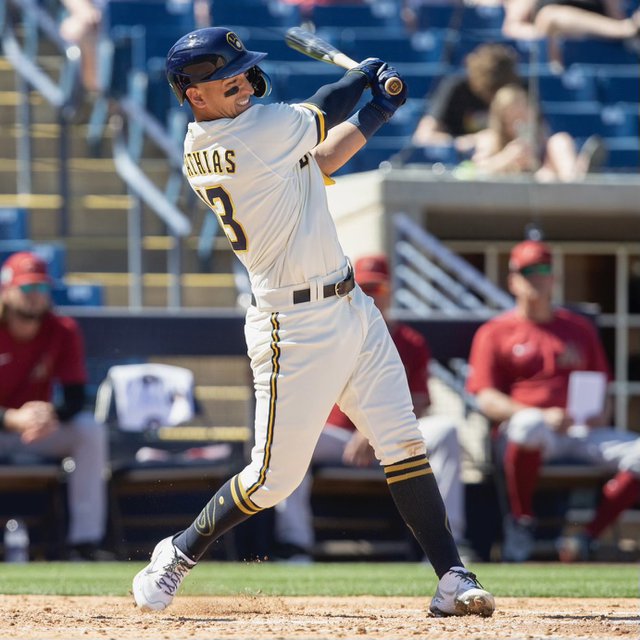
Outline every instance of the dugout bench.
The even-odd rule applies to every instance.
[[[64,310],[77,319],[84,335],[93,384],[98,384],[112,364],[172,356],[238,356],[246,359],[242,313],[235,311],[218,311],[215,315],[186,309],[174,314],[163,310],[138,312],[109,308]],[[189,522],[215,490],[243,464],[243,454],[223,463],[119,463],[112,465],[110,484],[110,542],[120,557],[146,558],[154,543],[165,532],[170,533]],[[405,529],[393,510],[382,470],[324,467],[316,470],[313,488],[314,507],[318,515],[315,524],[321,545],[317,553],[321,558],[372,557],[406,559],[412,553]],[[0,490],[12,493],[29,490],[46,496],[45,507],[41,512],[42,527],[55,532],[54,548],[62,538],[60,529],[66,526],[64,510],[64,474],[58,465],[31,468],[0,464]],[[478,537],[481,557],[489,560],[491,546],[500,536],[500,512],[492,469],[485,468],[477,484],[467,485],[468,522],[472,535]],[[471,340],[481,320],[407,320],[429,340],[433,355],[439,362],[447,363],[453,358],[466,358]],[[539,488],[555,492],[561,489],[593,489],[601,486],[611,475],[603,470],[576,465],[547,465],[543,469]],[[234,557],[233,542],[225,541],[212,552],[221,557]],[[232,438],[241,450],[250,431],[245,423],[244,436]],[[225,442],[229,435],[209,432],[206,439]],[[207,424],[193,425],[206,430]],[[202,443],[200,437],[190,442]],[[485,529],[489,521],[493,528]]]

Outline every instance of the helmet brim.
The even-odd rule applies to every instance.
[[[247,71],[254,66],[255,66],[267,56],[267,53],[263,52],[257,52],[246,50],[245,54],[239,59],[224,67],[221,72],[215,73],[216,77],[211,79],[226,79],[238,75]]]

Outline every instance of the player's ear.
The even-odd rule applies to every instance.
[[[187,89],[185,93],[186,97],[192,106],[199,108],[206,106],[202,93],[199,90],[197,86],[192,86]]]

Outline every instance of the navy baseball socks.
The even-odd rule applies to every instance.
[[[405,522],[426,554],[440,580],[430,606],[431,613],[437,616],[470,615],[491,616],[495,608],[494,597],[483,589],[473,573],[464,568],[448,524],[445,507],[427,457],[422,454],[384,467],[387,482],[394,501]]]
[[[181,583],[210,545],[227,531],[261,510],[250,500],[236,475],[223,485],[187,529],[174,536],[163,539],[155,547],[149,564],[133,578],[133,594],[137,606],[144,610],[162,610],[170,605]]]

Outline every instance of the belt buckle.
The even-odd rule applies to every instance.
[[[334,284],[335,295],[339,298],[345,297],[352,289],[354,287],[348,288],[348,284],[353,277],[353,272],[350,265],[349,270],[347,277],[343,280]]]

